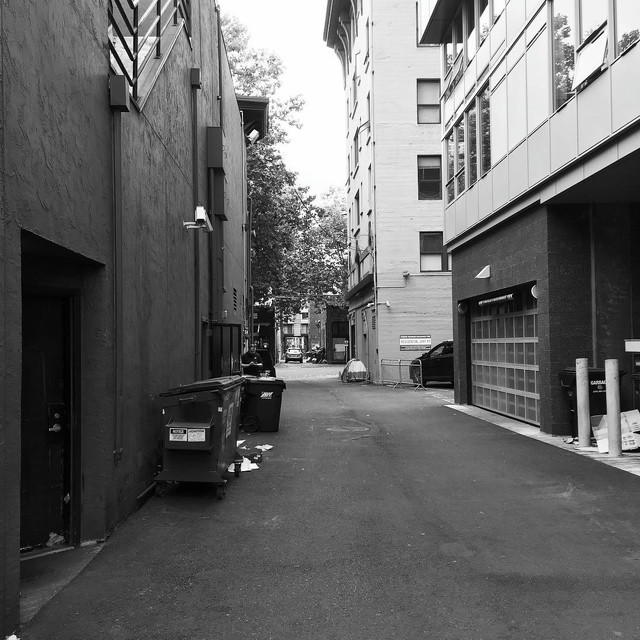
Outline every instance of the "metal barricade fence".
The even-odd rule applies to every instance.
[[[394,389],[399,386],[412,386],[416,389],[424,387],[422,379],[422,368],[419,360],[403,360],[381,359],[381,384],[392,385]]]

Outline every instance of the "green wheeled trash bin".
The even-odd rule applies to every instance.
[[[286,385],[283,380],[275,378],[247,376],[243,392],[242,409],[242,428],[247,432],[275,432],[279,430],[282,395]]]
[[[242,375],[209,379],[178,387],[160,394],[160,404],[162,408],[162,437],[163,445],[162,470],[156,477],[156,492],[162,494],[168,482],[186,482],[213,483],[219,499],[224,498],[226,481],[224,477],[232,464],[243,460],[236,449],[240,417],[241,391],[245,381]],[[239,476],[239,463],[233,468]]]

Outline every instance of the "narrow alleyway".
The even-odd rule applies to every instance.
[[[229,480],[225,501],[217,501],[213,490],[190,486],[172,487],[163,498],[154,497],[119,527],[88,566],[22,629],[20,640],[246,640],[376,640],[429,638],[435,640],[598,640],[640,637],[638,608],[640,563],[638,477],[517,434],[442,406],[453,399],[450,387],[437,385],[425,391],[340,383],[337,367],[289,364],[278,367],[278,375],[286,379],[280,432],[243,435],[248,445],[271,444],[259,469]]]

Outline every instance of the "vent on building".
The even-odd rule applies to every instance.
[[[233,291],[233,303],[234,311],[237,311],[238,305],[238,293],[236,288],[234,288]]]

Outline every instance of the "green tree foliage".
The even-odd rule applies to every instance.
[[[270,98],[269,121],[269,135],[247,149],[247,174],[250,202],[252,234],[251,266],[255,302],[264,304],[277,299],[280,312],[294,313],[311,300],[321,307],[327,298],[342,300],[346,285],[346,229],[344,201],[337,192],[326,194],[318,203],[306,187],[297,184],[297,174],[287,169],[279,149],[286,141],[289,128],[300,126],[299,115],[304,105],[302,96],[283,98],[280,94],[283,65],[278,56],[261,49],[252,49],[247,28],[236,19],[223,17],[222,24],[225,43],[237,93],[246,96],[262,96]]]

